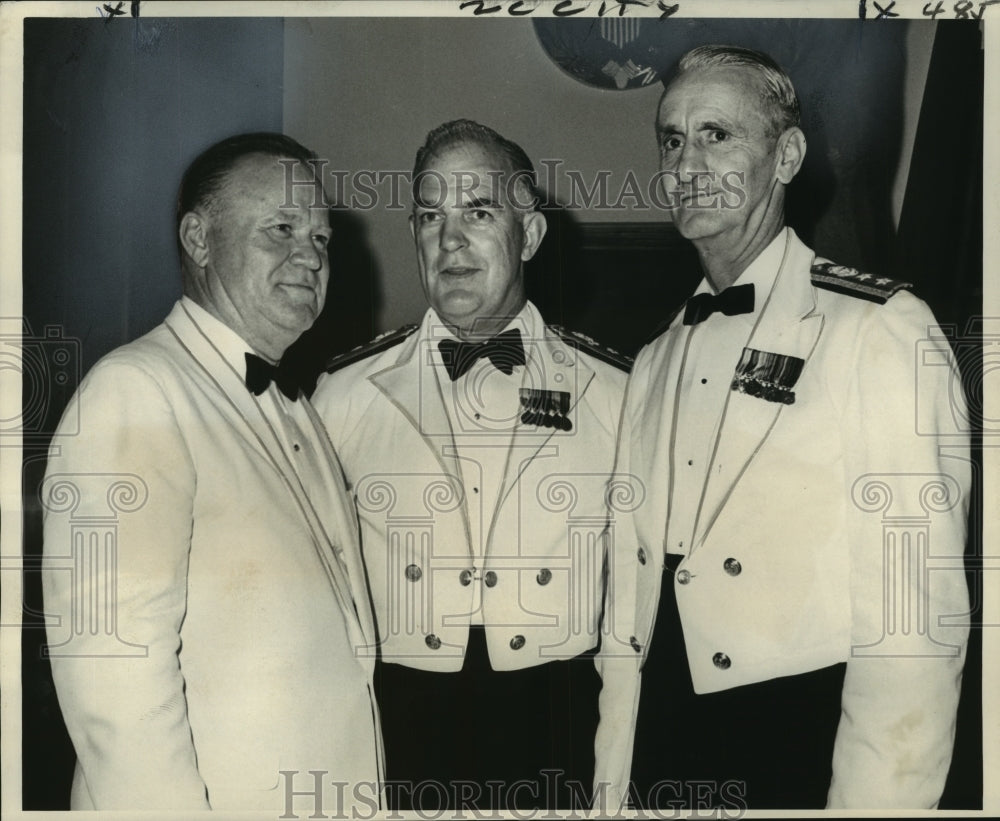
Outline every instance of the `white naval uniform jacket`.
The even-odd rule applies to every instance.
[[[534,306],[527,303],[528,326],[542,329],[536,338],[524,339],[527,361],[523,371],[522,388],[568,392],[570,431],[517,422],[512,434],[499,440],[507,455],[495,509],[483,511],[484,539],[481,559],[472,548],[466,500],[474,491],[464,486],[449,420],[430,351],[440,336],[440,320],[429,310],[417,332],[375,340],[373,353],[322,376],[312,399],[330,434],[355,497],[361,522],[362,548],[372,592],[382,659],[427,671],[460,671],[478,597],[492,667],[508,671],[575,656],[596,646],[604,577],[601,535],[606,519],[605,489],[613,465],[615,436],[626,372],[574,347],[581,341],[567,334],[570,343],[543,323]]]
[[[673,577],[694,691],[707,693],[847,662],[828,803],[830,807],[934,807],[941,795],[951,756],[970,604],[963,569],[970,468],[964,399],[952,352],[926,305],[905,291],[881,303],[856,296],[870,278],[828,276],[844,293],[817,287],[810,278],[815,256],[788,228],[784,260],[749,339],[746,347],[805,360],[790,405],[730,389],[689,552]],[[657,611],[671,482],[675,401],[687,330],[678,315],[667,331],[639,353],[627,387],[616,467],[617,503],[612,492],[612,571],[599,667],[603,678],[594,791],[620,804],[628,781],[642,668]]]
[[[310,812],[318,806],[340,812],[377,802],[381,773],[381,738],[371,685],[373,662],[364,648],[374,642],[374,623],[365,585],[355,514],[329,441],[308,402],[293,412],[302,435],[290,449],[264,408],[272,388],[258,399],[243,384],[241,339],[185,298],[151,333],[106,355],[87,375],[66,411],[51,448],[43,494],[45,507],[43,581],[50,656],[59,702],[78,757],[71,800],[73,809],[256,809],[279,813],[291,806]],[[316,783],[309,771],[321,771],[322,797],[310,794]],[[305,793],[286,803],[286,789]]]

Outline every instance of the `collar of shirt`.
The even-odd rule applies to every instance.
[[[299,481],[303,481],[301,475],[307,460],[312,460],[312,470],[318,472],[313,475],[323,476],[326,469],[325,458],[321,457],[322,448],[317,439],[318,432],[305,407],[307,401],[303,396],[296,402],[287,399],[273,383],[259,396],[254,398],[263,419],[279,442],[286,456],[294,467]],[[245,353],[256,353],[248,343],[232,329],[185,295],[181,300],[182,306],[214,347],[238,375],[242,382],[245,378],[246,366]]]
[[[215,348],[221,353],[224,358],[239,375],[242,380],[245,376],[246,368],[245,353],[255,353],[250,345],[232,329],[187,296],[182,296],[181,304]]]
[[[478,439],[510,436],[521,414],[518,390],[523,384],[537,347],[532,341],[542,338],[544,323],[536,308],[529,302],[499,332],[516,328],[520,330],[525,350],[526,366],[515,366],[510,376],[495,367],[488,358],[482,358],[457,380],[452,382],[446,371],[438,344],[441,339],[457,339],[432,308],[428,310],[421,328],[422,342],[430,352],[424,363],[433,367],[454,436],[458,437],[469,434]]]
[[[727,322],[739,320],[746,324],[752,324],[768,297],[778,274],[786,247],[789,229],[786,227],[781,230],[771,242],[750,264],[729,287],[753,283],[755,291],[754,308],[753,312],[729,317],[713,314],[707,321],[722,319]],[[704,277],[692,295],[704,293],[716,294],[708,279]]]

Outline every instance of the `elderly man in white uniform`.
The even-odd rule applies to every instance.
[[[806,148],[795,92],[783,71],[765,55],[736,47],[704,46],[687,53],[660,101],[656,124],[663,175],[674,183],[674,223],[699,252],[705,278],[667,329],[638,355],[627,391],[616,467],[617,479],[646,493],[636,510],[617,512],[609,531],[614,558],[600,665],[604,681],[597,745],[596,800],[616,804],[626,798],[648,807],[797,808],[929,808],[939,801],[951,755],[967,631],[968,593],[962,567],[970,480],[968,441],[957,425],[965,414],[954,358],[929,309],[901,283],[840,267],[818,257],[784,223],[784,191],[801,167]]]

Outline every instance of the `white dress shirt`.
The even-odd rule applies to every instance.
[[[462,476],[474,564],[474,592],[471,624],[483,624],[481,607],[484,548],[498,503],[510,453],[513,433],[522,412],[519,391],[524,384],[527,366],[515,366],[511,374],[505,374],[486,357],[481,357],[457,380],[451,381],[437,343],[442,339],[459,340],[441,320],[433,309],[428,309],[432,318],[430,355],[452,431]],[[520,330],[527,359],[531,350],[530,339],[540,339],[544,326],[541,316],[527,304],[499,333],[516,328]]]
[[[272,380],[264,392],[254,398],[262,416],[280,444],[282,459],[292,467],[297,480],[308,498],[324,491],[311,477],[324,476],[324,467],[321,463],[323,448],[318,437],[327,435],[321,425],[315,423],[304,395],[295,401],[289,400]],[[245,353],[259,354],[233,330],[185,295],[180,301],[206,337],[242,379],[246,374]],[[338,534],[327,534],[332,540],[339,555]]]
[[[772,288],[784,255],[787,229],[783,229],[730,287],[753,283],[755,291],[754,311],[729,317],[717,311],[700,323],[684,327],[684,356],[675,395],[663,399],[677,402],[676,424],[671,441],[674,477],[667,524],[666,552],[687,555],[700,513],[699,504],[711,467],[720,470],[714,450],[725,413],[734,370]],[[715,293],[707,279],[703,279],[694,294]]]

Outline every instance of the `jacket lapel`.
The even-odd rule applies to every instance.
[[[431,346],[433,342],[427,333],[429,320],[425,319],[420,331],[401,343],[399,356],[394,365],[370,376],[369,380],[386,396],[426,445],[455,488],[464,489],[454,438],[441,391],[433,366]],[[472,545],[471,533],[466,504],[460,506],[467,544]]]
[[[677,405],[680,393],[678,388],[681,370],[685,358],[690,329],[682,325],[679,315],[663,338],[664,345],[650,366],[650,381],[644,394],[646,400],[631,434],[631,442],[620,442],[619,448],[628,448],[630,456],[629,471],[636,477],[646,477],[648,484],[643,490],[645,502],[637,509],[636,518],[644,538],[654,539],[659,535],[665,550],[666,542],[666,531],[673,494],[667,491],[672,487],[674,470],[673,458]],[[635,389],[631,378],[628,391]]]
[[[748,348],[798,358],[808,362],[823,327],[823,315],[817,313],[814,293],[809,274],[813,253],[789,230],[785,254],[773,286],[747,344]],[[710,471],[701,501],[695,531],[694,550],[703,542],[725,503],[756,453],[763,445],[787,405],[731,390],[728,394]]]
[[[363,569],[360,576],[355,576],[355,568],[350,568],[351,577],[347,575],[347,562],[338,553],[347,553],[352,544],[356,552],[356,519],[339,510],[336,539],[347,533],[347,543],[343,551],[339,550],[317,513],[315,505],[318,501],[307,494],[300,477],[283,452],[275,430],[270,425],[257,402],[245,385],[242,373],[238,373],[179,302],[165,322],[198,366],[221,392],[226,400],[221,409],[235,427],[246,431],[246,443],[275,468],[307,523],[320,559],[326,569],[335,595],[343,611],[355,645],[374,644],[374,630],[370,624],[366,627],[363,613],[367,606],[356,607],[352,601],[368,602],[367,590],[360,599],[355,591],[352,597],[353,579],[364,580]],[[329,444],[324,429],[319,426],[315,433],[324,448]],[[316,414],[309,405],[309,411],[314,418]]]
[[[180,301],[167,318],[165,323],[198,366],[225,397],[223,411],[235,427],[247,430],[247,442],[253,448],[282,475],[286,476],[287,464],[275,435],[254,398],[244,384],[244,374],[233,367],[184,307]]]

